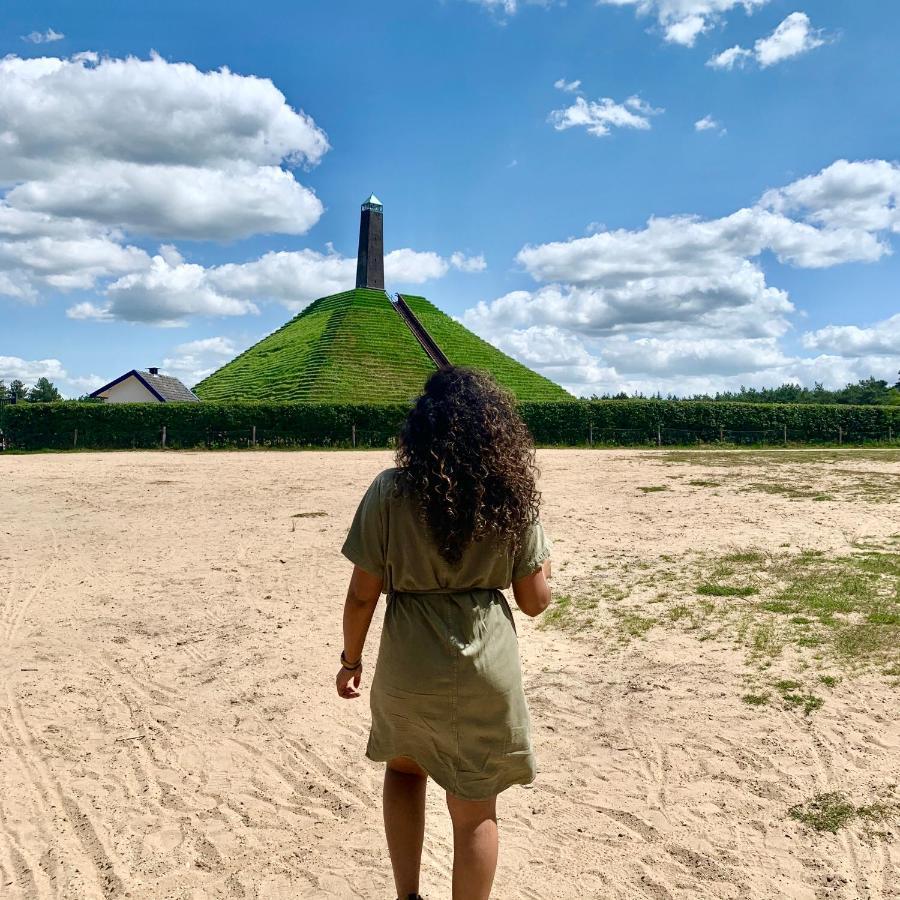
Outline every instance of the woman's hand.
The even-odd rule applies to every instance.
[[[336,683],[338,695],[343,699],[354,699],[360,697],[359,687],[361,682],[362,664],[354,670],[349,670],[342,665],[336,677]]]

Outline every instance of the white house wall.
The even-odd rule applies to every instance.
[[[108,403],[128,403],[151,402],[159,402],[157,398],[137,379],[133,375],[112,387],[102,395]]]

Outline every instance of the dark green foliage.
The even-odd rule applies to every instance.
[[[40,377],[28,393],[27,398],[28,402],[37,403],[57,402],[61,400],[62,396],[55,386],[45,377]]]
[[[61,449],[73,446],[75,428],[79,430],[78,447],[114,448],[159,446],[162,425],[167,425],[167,446],[247,446],[252,426],[256,424],[261,445],[329,446],[349,444],[354,423],[359,444],[385,446],[396,433],[409,407],[406,402],[377,404],[204,402],[199,404],[94,404],[69,403],[0,405],[0,426],[10,447],[21,449]],[[892,431],[895,441],[900,435],[900,407],[733,404],[698,401],[569,401],[552,403],[522,402],[518,407],[539,446],[586,445],[591,435],[594,443],[655,446],[659,427],[663,442],[719,441],[722,429],[778,436],[783,425],[788,425],[794,441],[834,443],[840,426],[845,444]]]
[[[855,383],[849,383],[843,388],[835,390],[826,390],[822,383],[816,383],[812,389],[793,383],[786,383],[778,387],[761,389],[741,387],[739,391],[718,392],[714,395],[704,394],[695,395],[689,399],[723,402],[770,403],[783,404],[787,403],[872,405],[900,404],[900,381],[891,387],[887,381],[870,377]],[[620,394],[615,396],[605,395],[601,399],[628,399],[626,395]],[[665,398],[671,400],[680,399],[673,394]],[[656,399],[663,399],[659,394]]]
[[[166,427],[166,447],[250,447],[255,425],[257,446],[351,446],[355,424],[357,446],[387,446],[396,434],[408,407],[404,404],[365,405],[300,403],[183,403],[89,404],[73,401],[64,403],[7,405],[0,409],[0,424],[10,448],[27,450],[84,448],[97,449],[157,448],[161,446],[162,428]]]

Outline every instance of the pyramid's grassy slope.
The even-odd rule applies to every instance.
[[[511,391],[521,401],[557,401],[574,399],[562,387],[531,370],[480,338],[422,297],[404,294],[404,298],[416,316],[437,344],[452,363],[490,371],[499,383]]]
[[[281,328],[196,385],[195,391],[204,401],[251,400],[339,402],[385,402],[406,401],[417,395],[434,367],[431,362],[383,292],[357,289],[317,300]]]
[[[358,289],[319,299],[278,330],[196,385],[194,391],[204,401],[264,400],[361,403],[404,402],[416,397],[435,367],[384,292]],[[452,363],[488,370],[521,401],[572,399],[563,389],[487,344],[421,297],[406,297],[411,308]]]

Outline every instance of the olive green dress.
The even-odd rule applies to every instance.
[[[522,687],[517,638],[511,610],[501,590],[513,581],[536,571],[551,552],[540,522],[530,528],[516,553],[494,541],[472,542],[457,565],[448,564],[439,553],[419,515],[415,501],[395,491],[396,469],[388,469],[377,476],[361,501],[341,553],[362,569],[381,578],[388,598],[378,659],[370,694],[372,722],[366,755],[376,762],[403,756],[413,759],[444,789],[463,800],[488,799],[514,784],[531,783],[535,774],[528,711]]]

